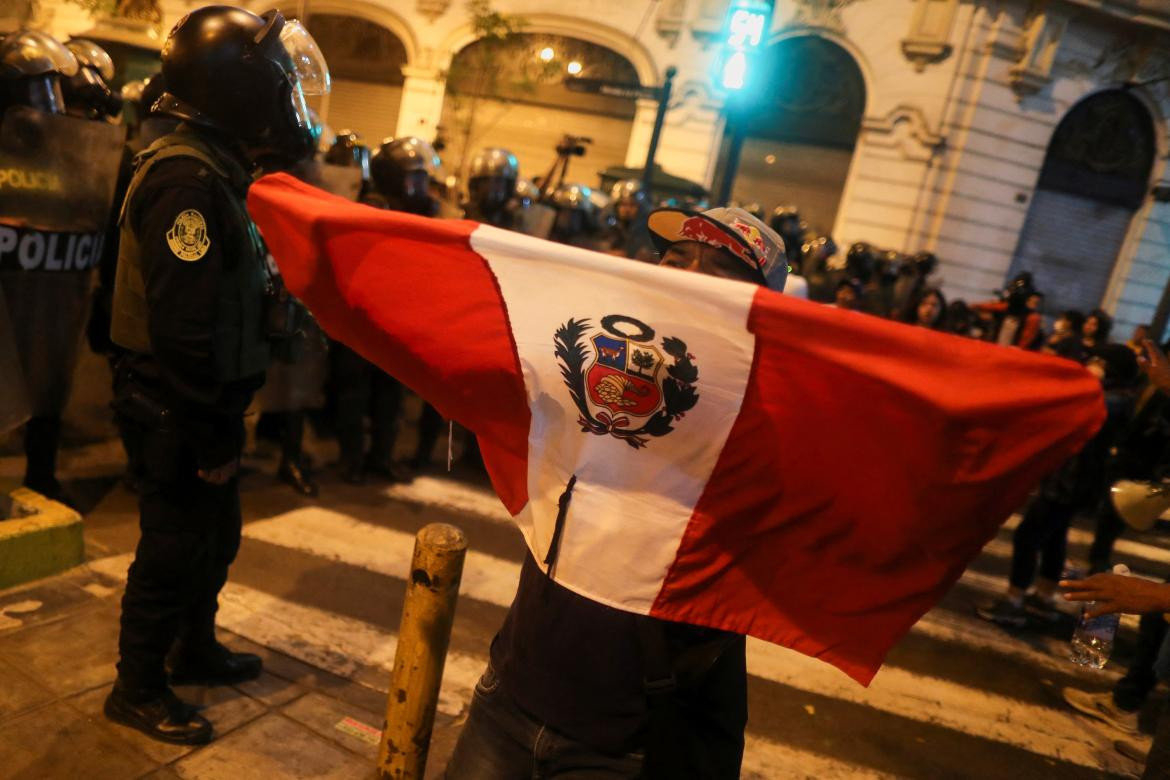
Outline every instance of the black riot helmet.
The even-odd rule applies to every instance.
[[[918,275],[925,279],[937,270],[939,262],[937,257],[933,252],[927,251],[921,251],[911,256],[910,261]]]
[[[800,226],[802,221],[798,208],[793,205],[782,205],[774,208],[768,225],[784,239],[786,246],[800,243]]]
[[[1022,316],[1028,312],[1028,300],[1039,293],[1034,284],[1031,272],[1023,272],[1015,277],[1004,290],[1004,297],[1008,305],[1008,313],[1017,316]]]
[[[471,160],[468,176],[468,191],[470,199],[483,211],[489,213],[497,211],[507,205],[514,194],[519,175],[519,165],[516,156],[506,149],[500,148],[484,148]]]
[[[612,187],[610,193],[611,203],[635,205],[640,207],[647,202],[647,196],[642,186],[641,180],[632,178],[616,182]]]
[[[337,133],[332,143],[324,155],[323,163],[345,167],[355,167],[360,168],[363,182],[370,180],[370,149],[362,143],[360,135],[352,130],[344,129]]]
[[[115,95],[108,86],[114,77],[114,64],[108,53],[95,42],[85,39],[72,39],[66,45],[76,58],[79,66],[77,74],[62,81],[62,89],[68,113],[95,120],[105,120],[118,114],[122,107],[121,95]]]
[[[553,241],[569,242],[595,230],[595,207],[592,190],[585,185],[561,183],[552,193],[549,201],[556,210],[556,215],[550,237]]]
[[[846,267],[848,275],[852,278],[857,279],[864,283],[869,281],[877,269],[877,252],[870,244],[863,242],[855,242],[849,249],[846,256]]]
[[[65,109],[59,80],[76,75],[79,68],[76,57],[62,44],[46,33],[30,30],[21,30],[8,35],[0,44],[0,118],[9,106],[26,106],[50,113],[63,113]]]
[[[172,30],[162,50],[162,72],[167,88],[154,110],[215,130],[242,144],[253,161],[265,167],[288,167],[314,153],[317,139],[305,96],[328,93],[330,86],[329,68],[310,33],[296,20],[287,20],[275,9],[258,16],[242,9],[225,6],[207,6],[188,13]]]
[[[429,193],[430,180],[438,168],[438,157],[430,143],[416,136],[404,136],[397,138],[388,138],[373,152],[370,162],[370,175],[375,189],[397,208],[417,213],[427,213],[432,207],[433,203]]]

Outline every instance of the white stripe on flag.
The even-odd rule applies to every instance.
[[[600,256],[594,252],[542,242],[483,225],[471,234],[471,247],[484,258],[498,281],[516,345],[532,416],[528,457],[529,503],[516,521],[539,562],[545,558],[556,524],[558,500],[572,476],[577,478],[556,556],[557,582],[598,601],[645,614],[653,605],[678,550],[679,543],[737,417],[754,357],[754,336],[745,329],[756,288],[752,285],[683,272],[668,274],[635,262]],[[644,435],[644,448],[612,435],[585,432],[553,348],[554,333],[571,319],[588,323],[578,342],[587,356],[576,382],[589,414],[599,420],[611,419],[613,430],[639,430],[659,408],[662,382],[674,361],[663,341],[678,338],[698,369],[698,403],[663,436]],[[574,289],[572,301],[548,295],[549,289]],[[601,392],[623,387],[617,395]]]

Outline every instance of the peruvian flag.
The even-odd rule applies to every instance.
[[[361,206],[315,189],[286,175],[272,175],[252,185],[247,202],[292,292],[306,303],[326,331],[410,386],[445,415],[476,433],[492,482],[538,562],[566,588],[619,609],[751,635],[826,660],[867,685],[892,645],[938,601],[1039,479],[1080,448],[1104,421],[1100,383],[1072,362],[950,336],[783,296],[762,287],[619,259],[465,221],[434,220]]]

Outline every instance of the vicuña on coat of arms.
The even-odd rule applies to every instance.
[[[579,422],[583,432],[616,437],[635,448],[644,447],[651,436],[662,436],[674,430],[674,424],[695,406],[699,398],[696,388],[698,369],[684,342],[676,337],[666,337],[656,343],[654,329],[637,319],[622,315],[608,315],[600,318],[600,331],[587,319],[570,319],[557,330],[554,340],[562,377],[579,412]]]

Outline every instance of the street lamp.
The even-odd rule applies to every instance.
[[[539,53],[539,58],[544,62],[549,62],[553,60],[555,56],[555,52],[553,48],[549,47],[544,47]]]
[[[567,71],[570,75],[575,76],[579,75],[582,71],[583,67],[581,63],[577,61],[570,61],[567,66]]]

